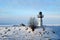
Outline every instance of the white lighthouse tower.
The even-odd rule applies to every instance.
[[[38,19],[38,26],[41,27],[43,26],[42,19],[43,17],[42,12],[39,12]]]

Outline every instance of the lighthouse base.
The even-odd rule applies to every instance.
[[[42,27],[42,18],[38,18],[38,26],[41,27]]]
[[[38,26],[38,28],[42,28],[44,32],[45,28],[44,26]]]

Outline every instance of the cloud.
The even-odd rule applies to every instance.
[[[45,18],[49,18],[53,19],[51,18],[55,19],[58,18],[56,19],[60,19],[60,15],[45,15]]]

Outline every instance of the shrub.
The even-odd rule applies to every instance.
[[[36,17],[31,17],[29,21],[29,26],[32,30],[33,32],[34,30],[37,26],[37,24],[38,24],[36,19],[34,18]]]

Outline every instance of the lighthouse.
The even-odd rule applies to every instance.
[[[38,26],[41,27],[43,26],[43,24],[42,21],[43,23],[42,19],[43,17],[42,12],[39,12],[38,17]]]

